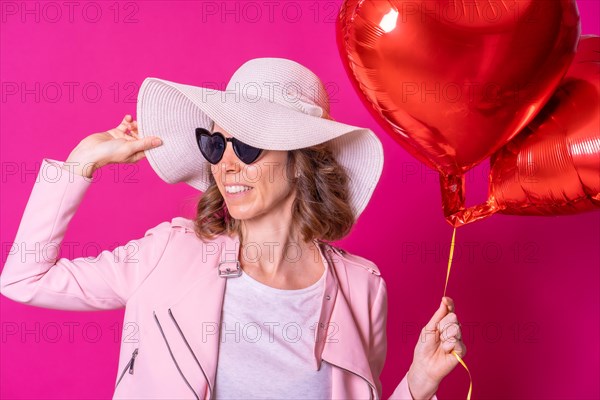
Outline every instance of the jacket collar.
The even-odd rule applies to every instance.
[[[220,235],[216,242],[220,247],[219,263],[209,268],[198,268],[199,274],[189,291],[168,309],[172,316],[172,321],[180,332],[182,340],[188,340],[186,345],[196,361],[194,366],[191,362],[182,363],[182,372],[190,382],[201,382],[204,374],[209,383],[209,391],[214,391],[218,357],[220,320],[227,280],[237,278],[219,276],[219,268],[225,272],[228,267],[231,272],[237,268],[240,243],[237,236]],[[326,243],[317,242],[326,265],[325,289],[323,295],[321,313],[314,346],[314,368],[319,371],[323,360],[361,376],[374,388],[374,381],[366,354],[365,341],[360,335],[360,330],[357,326],[350,306],[340,288],[337,271],[344,271],[344,259]]]

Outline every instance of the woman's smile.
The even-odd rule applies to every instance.
[[[235,199],[243,197],[248,195],[253,189],[252,187],[241,185],[234,185],[230,186],[225,186],[225,191],[227,199],[228,198],[235,198]]]

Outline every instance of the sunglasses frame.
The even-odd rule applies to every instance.
[[[204,128],[196,128],[195,132],[196,136],[196,141],[199,148],[202,154],[207,161],[213,165],[217,165],[221,161],[224,154],[227,146],[227,142],[231,142],[234,152],[240,161],[247,165],[249,165],[253,163],[259,158],[263,151],[263,149],[259,149],[252,146],[248,145],[233,137],[229,138],[225,137],[222,133],[217,131],[211,132]],[[214,137],[215,135],[221,138],[224,144],[223,151],[220,156],[218,160],[214,163],[209,160],[202,149],[200,140],[202,136]],[[239,153],[238,148],[240,144],[259,150],[256,156],[251,161],[247,162],[243,160]]]

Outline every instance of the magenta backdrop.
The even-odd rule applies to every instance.
[[[386,162],[381,182],[352,234],[338,244],[377,263],[389,286],[388,358],[382,377],[385,397],[389,396],[409,366],[418,331],[438,305],[443,291],[451,229],[442,216],[437,175],[421,166],[379,128],[362,105],[344,71],[335,43],[335,17],[341,0],[289,2],[173,2],[169,1],[109,2],[68,2],[1,1],[1,161],[2,169],[1,224],[2,264],[6,258],[43,157],[64,160],[83,136],[116,126],[126,112],[135,115],[136,94],[143,79],[150,76],[196,85],[225,85],[236,68],[250,58],[270,56],[291,58],[311,68],[327,84],[332,100],[332,113],[335,119],[372,128],[384,142]],[[447,295],[454,297],[469,351],[466,360],[474,379],[474,398],[599,398],[600,212],[569,217],[514,217],[498,215],[458,230],[456,254]],[[116,373],[123,311],[79,313],[34,308],[1,298],[0,398],[98,399],[111,397]],[[180,214],[191,218],[199,192],[183,184],[169,186],[156,176],[145,159],[136,167],[103,168],[69,228],[61,257],[91,256],[143,235],[146,229]],[[465,398],[468,385],[467,373],[459,366],[442,382],[439,398]],[[584,34],[599,34],[597,0],[578,0]],[[487,166],[479,166],[468,177],[470,204],[485,198]],[[373,231],[384,233],[374,238]]]

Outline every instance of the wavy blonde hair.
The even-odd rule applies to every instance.
[[[296,197],[292,205],[292,223],[299,231],[305,243],[314,239],[327,242],[339,240],[348,234],[355,223],[355,218],[350,205],[348,185],[349,178],[345,170],[336,160],[328,145],[324,143],[311,147],[288,151],[287,176],[294,176],[293,171],[298,171],[300,175],[292,180],[296,190]],[[234,232],[243,241],[240,221],[233,218],[228,212],[225,201],[211,173],[209,173],[210,184],[197,203],[197,215],[194,222],[195,233],[201,240],[210,239],[224,233],[231,236]]]

